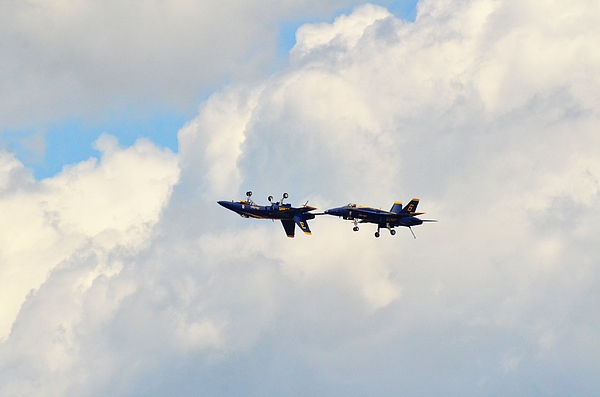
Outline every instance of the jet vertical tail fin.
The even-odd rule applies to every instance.
[[[309,228],[308,223],[305,217],[300,215],[298,215],[293,218],[295,222],[304,233],[310,235],[311,233],[310,229]]]
[[[416,212],[417,207],[419,203],[419,199],[417,198],[413,198],[400,212],[400,213],[405,214],[412,214]]]
[[[393,206],[391,207],[390,212],[395,213],[400,213],[402,209],[402,202],[394,202]]]
[[[295,224],[294,220],[288,219],[282,219],[281,222],[285,230],[287,237],[294,238],[295,232]]]

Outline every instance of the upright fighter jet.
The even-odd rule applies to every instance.
[[[374,237],[380,237],[380,228],[387,228],[392,236],[397,232],[393,228],[399,226],[408,227],[414,238],[416,238],[411,226],[420,225],[425,222],[438,222],[435,220],[423,220],[416,217],[425,213],[423,212],[415,212],[419,202],[419,198],[414,198],[402,209],[402,202],[395,202],[389,211],[363,206],[358,206],[355,204],[349,204],[345,206],[329,209],[324,212],[325,214],[337,216],[341,217],[346,220],[350,220],[354,222],[353,231],[359,231],[358,223],[372,223],[377,224],[377,230]]]

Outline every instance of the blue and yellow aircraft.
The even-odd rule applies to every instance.
[[[246,194],[246,200],[238,201],[218,201],[218,204],[246,218],[251,218],[280,220],[288,237],[293,238],[295,234],[295,225],[297,224],[304,233],[310,235],[311,233],[307,221],[315,218],[315,214],[309,212],[317,209],[305,203],[302,207],[296,208],[282,201],[288,198],[288,194],[284,193],[282,199],[278,202],[273,203],[273,197],[269,195],[268,199],[271,204],[266,206],[262,206],[255,204],[250,198],[253,192],[249,191]]]
[[[380,237],[380,228],[387,228],[392,236],[396,234],[394,227],[401,226],[408,227],[414,238],[416,238],[411,226],[420,225],[424,222],[438,222],[435,220],[423,220],[416,217],[420,215],[425,212],[415,212],[420,200],[414,197],[403,209],[401,202],[395,202],[389,211],[363,206],[358,206],[355,204],[349,204],[345,206],[329,209],[323,213],[341,217],[346,220],[350,220],[354,222],[353,231],[359,231],[358,223],[373,223],[377,224],[377,230],[374,237]]]

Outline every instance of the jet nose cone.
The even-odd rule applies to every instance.
[[[337,216],[342,216],[342,211],[344,211],[340,208],[331,208],[333,209],[329,209],[324,212],[325,214]]]
[[[229,201],[218,201],[217,203],[222,206],[228,209],[232,209],[234,207],[233,202]]]

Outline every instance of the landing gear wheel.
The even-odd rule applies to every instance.
[[[375,234],[374,234],[376,238],[379,238],[380,237],[380,233],[379,232],[375,232]]]
[[[392,229],[391,231],[390,229],[390,233],[392,236],[396,234],[396,231]]]
[[[356,227],[353,227],[353,231],[355,232],[359,231],[359,227],[358,226],[354,226]]]

